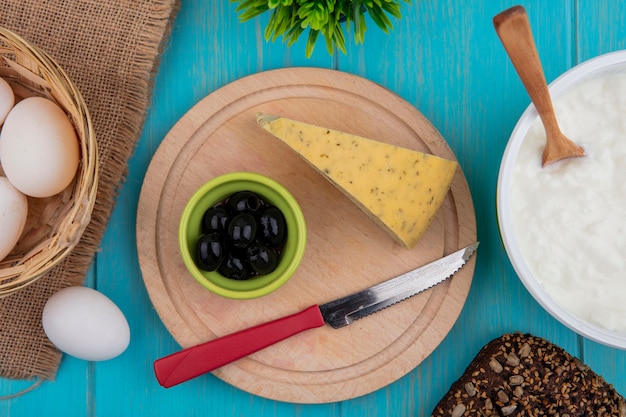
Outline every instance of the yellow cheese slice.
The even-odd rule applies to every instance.
[[[342,132],[308,124],[278,116],[259,114],[256,119],[261,127],[288,145],[339,189],[406,248],[412,248],[418,242],[431,223],[446,196],[457,167],[457,163],[443,158]]]

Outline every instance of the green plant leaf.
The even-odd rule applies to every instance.
[[[246,0],[239,3],[239,4],[234,11],[239,12],[239,20],[242,22],[249,20],[267,11],[268,7],[266,0]],[[233,2],[237,0],[231,0]]]
[[[313,30],[309,30],[309,35],[307,41],[305,52],[306,58],[310,58],[314,49],[319,33],[318,31]]]
[[[272,11],[264,32],[265,41],[274,41],[280,37],[290,46],[294,44],[305,30],[309,30],[305,51],[307,58],[311,56],[320,33],[325,38],[326,48],[331,56],[337,49],[346,55],[345,38],[345,32],[352,32],[356,45],[364,42],[367,28],[366,21],[366,12],[377,27],[387,33],[394,28],[390,16],[397,19],[401,18],[401,4],[405,3],[410,4],[413,0],[229,0],[239,5],[235,8],[241,22],[247,21],[267,12]]]
[[[304,30],[301,26],[302,25],[294,25],[296,26],[292,26],[288,33],[284,36],[287,41],[287,45],[290,46],[294,44],[297,40]]]
[[[268,10],[267,8],[258,8],[256,9],[249,9],[239,15],[239,19],[242,23],[243,22],[250,20],[262,14]]]
[[[284,35],[288,31],[292,24],[291,16],[289,8],[282,6],[276,9],[277,15],[277,24],[274,30],[275,38]]]
[[[367,27],[365,18],[365,14],[359,14],[357,18],[354,21],[354,26],[355,44],[362,44],[364,41],[365,34]]]
[[[335,30],[333,33],[333,40],[335,45],[341,52],[345,54],[347,53],[345,45],[345,39],[344,32],[341,25],[338,24],[335,28]]]
[[[387,34],[393,27],[391,22],[387,16],[382,9],[376,6],[372,6],[371,8],[368,8],[369,15],[370,15],[373,22],[382,30]]]
[[[381,7],[388,13],[395,17],[396,18],[401,18],[401,11],[400,4],[399,4],[395,2],[388,1],[384,1],[386,2],[383,2]]]
[[[277,11],[278,10],[274,9],[271,14],[265,30],[264,35],[266,41],[272,40],[273,41],[276,39],[277,35],[275,34],[275,30],[278,25],[277,20],[278,20]]]

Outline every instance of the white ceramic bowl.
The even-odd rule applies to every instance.
[[[585,337],[602,344],[626,350],[626,335],[616,333],[583,320],[565,309],[555,302],[533,275],[520,250],[514,231],[511,209],[510,196],[514,165],[521,146],[531,126],[539,116],[532,103],[521,116],[511,135],[502,159],[498,179],[496,200],[499,229],[505,249],[515,271],[526,288],[540,305],[549,313],[568,328]],[[584,62],[574,67],[560,76],[549,85],[551,96],[556,99],[582,83],[597,77],[619,72],[626,72],[626,50],[602,55]]]

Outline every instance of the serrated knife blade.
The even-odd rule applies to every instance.
[[[159,383],[166,388],[176,385],[206,373],[272,345],[301,332],[310,329],[323,326],[325,322],[337,329],[350,324],[356,320],[386,308],[422,292],[448,279],[466,263],[477,249],[478,241],[445,257],[361,291],[321,305],[314,305],[300,312],[227,335],[174,353],[154,361],[154,372]]]
[[[353,321],[367,316],[420,293],[434,286],[447,279],[460,269],[477,249],[479,243],[474,243],[445,257],[421,267],[361,291],[319,306],[324,321],[334,328],[339,328],[351,324]]]

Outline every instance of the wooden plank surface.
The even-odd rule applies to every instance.
[[[22,396],[0,401],[0,416],[52,415],[77,416],[169,415],[220,416],[426,416],[484,343],[505,332],[522,331],[545,337],[580,357],[613,384],[619,392],[626,395],[626,353],[584,340],[547,315],[518,281],[499,239],[495,209],[495,192],[499,163],[509,135],[529,100],[492,27],[491,17],[516,3],[526,6],[548,82],[582,60],[626,46],[626,7],[621,0],[514,1],[496,0],[416,0],[402,8],[404,17],[394,23],[394,30],[386,36],[370,22],[364,45],[353,46],[348,38],[348,55],[328,56],[321,42],[310,60],[304,57],[304,41],[288,49],[281,42],[265,43],[262,36],[266,18],[239,24],[232,3],[225,1],[184,0],[165,51],[155,84],[153,104],[114,213],[88,283],[111,297],[129,317],[132,335],[130,348],[118,359],[93,365],[65,356],[57,378]],[[250,394],[209,375],[165,391],[153,378],[151,361],[178,348],[151,304],[141,277],[135,243],[135,222],[140,186],[153,153],[174,123],[207,94],[239,78],[265,70],[293,66],[335,68],[370,79],[406,99],[430,120],[451,146],[465,172],[473,197],[481,245],[472,286],[461,316],[439,347],[412,371],[399,380],[375,392],[347,401],[314,405],[300,405],[270,400]],[[0,380],[0,395],[7,395],[29,386],[21,381]]]

